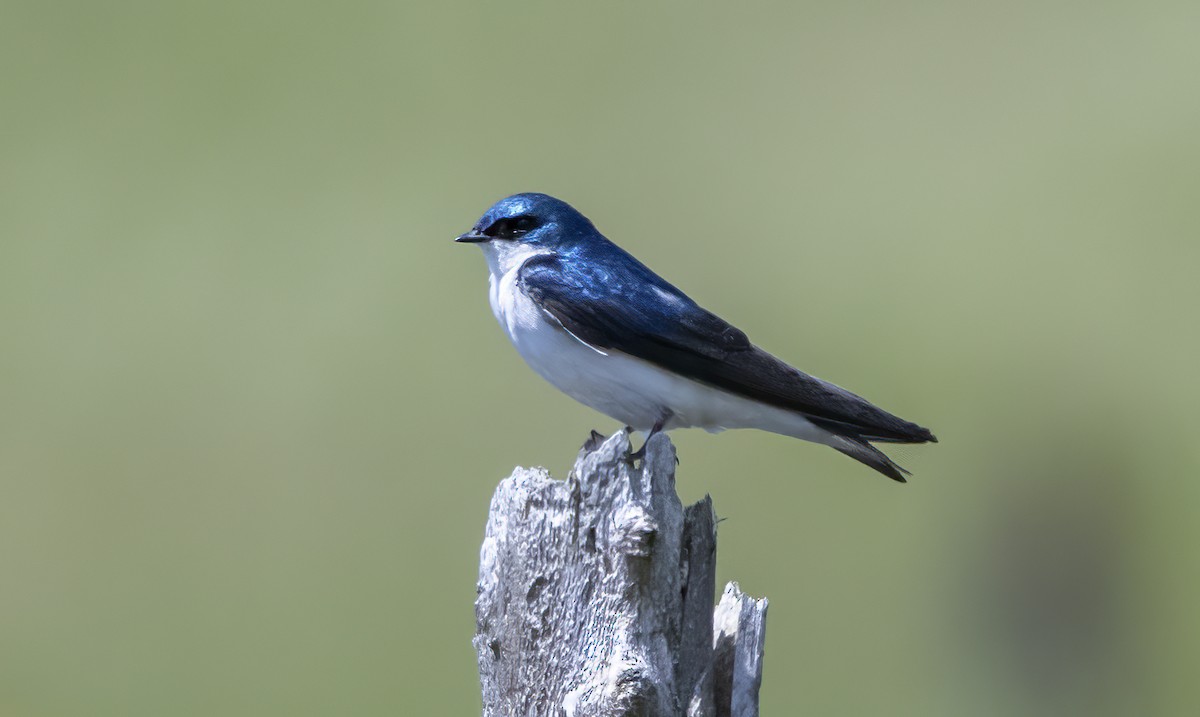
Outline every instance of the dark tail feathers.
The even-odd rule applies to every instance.
[[[895,481],[903,483],[907,482],[905,476],[911,473],[893,461],[883,452],[866,442],[866,439],[843,435],[837,435],[837,442],[831,445],[838,451],[872,468]]]

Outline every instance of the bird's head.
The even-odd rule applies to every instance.
[[[603,240],[590,221],[567,203],[548,195],[537,193],[521,193],[504,198],[489,208],[470,231],[456,238],[457,242],[480,244],[494,273],[503,273],[532,254],[561,251],[590,241]]]

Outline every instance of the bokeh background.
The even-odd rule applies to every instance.
[[[479,251],[450,242],[501,195],[536,189],[570,200],[607,234],[774,353],[936,430],[943,443],[893,452],[916,476],[900,487],[830,450],[767,434],[678,432],[680,493],[689,501],[711,492],[721,517],[719,578],[771,599],[763,697],[764,715],[1194,714],[1200,699],[1200,479],[1197,310],[1200,306],[1200,4],[1182,3],[621,3],[568,7],[553,3],[5,2],[0,38],[0,716],[475,714],[480,706],[471,637],[477,552],[493,487],[519,463],[564,474],[589,429],[618,426],[558,394],[523,365],[491,318]]]

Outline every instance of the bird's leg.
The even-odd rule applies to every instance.
[[[662,431],[667,421],[675,415],[668,408],[661,417],[656,421],[647,437],[647,440]]]
[[[668,409],[665,409],[653,426],[647,436],[641,448],[637,451],[629,454],[629,461],[644,459],[648,442],[653,436],[662,431],[665,425],[675,414]]]

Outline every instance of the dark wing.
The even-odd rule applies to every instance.
[[[623,254],[618,262],[590,257],[587,261],[565,262],[556,255],[533,256],[520,268],[519,288],[575,337],[596,348],[618,350],[698,381],[742,396],[803,414],[821,428],[857,441],[871,440],[910,443],[936,440],[928,430],[890,414],[849,391],[806,374],[752,345],[743,332],[703,308],[612,244],[611,249]]]

